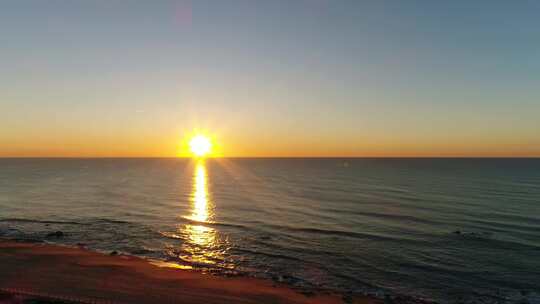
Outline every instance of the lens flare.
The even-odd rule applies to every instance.
[[[196,135],[190,140],[189,144],[191,152],[197,157],[203,157],[209,153],[210,153],[212,146],[210,139],[202,135]]]

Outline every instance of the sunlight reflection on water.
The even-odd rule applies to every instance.
[[[212,222],[214,216],[213,212],[214,208],[208,185],[208,176],[206,166],[203,160],[199,160],[196,164],[194,172],[192,193],[190,198],[191,206],[191,215],[185,217],[194,222],[183,226],[181,232],[185,237],[185,243],[181,245],[183,254],[179,255],[181,259],[192,263],[201,264],[214,265],[223,260],[224,256],[224,251],[217,237],[215,229],[203,224]]]

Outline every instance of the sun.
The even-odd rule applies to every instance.
[[[207,154],[211,152],[212,144],[209,138],[206,137],[202,135],[196,135],[191,139],[189,143],[190,149],[194,156],[199,157],[203,157],[207,155]]]

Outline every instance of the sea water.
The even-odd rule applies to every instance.
[[[179,267],[217,274],[255,276],[285,282],[303,290],[331,290],[347,294],[404,295],[447,303],[497,303],[540,303],[540,159],[307,159],[284,159],[0,159],[0,237],[72,245],[83,245],[92,250],[115,251],[173,263]]]

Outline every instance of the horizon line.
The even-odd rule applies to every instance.
[[[206,157],[203,159],[540,159],[540,155],[536,156],[230,156],[210,157]],[[183,156],[179,157],[171,156],[0,156],[0,159],[197,159],[194,157]]]

